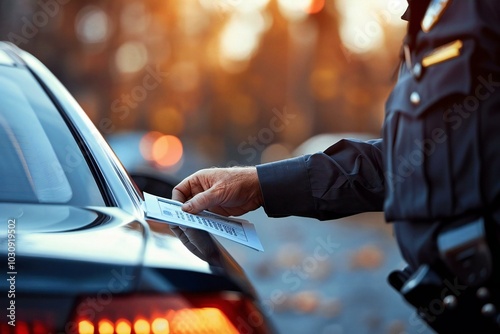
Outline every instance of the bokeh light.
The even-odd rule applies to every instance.
[[[144,135],[140,142],[140,152],[145,159],[163,168],[173,166],[180,162],[183,155],[183,147],[182,143],[178,137],[170,135],[165,135],[156,131],[151,131]]]
[[[182,143],[179,138],[171,135],[164,135],[156,140],[153,144],[152,149],[152,157],[154,162],[161,167],[168,167],[172,166],[176,164],[181,160],[183,153],[183,147]]]
[[[100,130],[107,136],[130,131],[155,131],[159,133],[141,153],[148,158],[147,163],[171,172],[173,168],[162,168],[152,157],[152,145],[162,135],[182,137],[199,159],[210,165],[223,165],[228,161],[252,164],[259,163],[264,143],[253,156],[241,154],[238,145],[258,135],[260,130],[268,127],[275,114],[272,110],[286,106],[298,117],[288,120],[275,139],[291,150],[313,134],[349,131],[379,133],[383,117],[383,103],[392,83],[390,77],[398,61],[398,51],[404,30],[398,36],[394,29],[407,4],[406,0],[251,0],[217,0],[153,1],[130,0],[99,2],[67,2],[52,21],[61,29],[43,29],[25,46],[59,75]],[[175,167],[182,174],[193,164],[190,154],[181,157],[182,169]],[[31,10],[15,2],[5,6],[17,10]],[[19,27],[10,27],[6,33],[19,31]]]
[[[78,14],[75,21],[75,28],[77,37],[84,43],[92,44],[105,42],[107,40],[110,33],[110,24],[108,16],[104,10],[97,6],[90,5],[81,9]]]
[[[311,0],[310,3],[309,7],[305,11],[309,14],[315,14],[320,12],[325,6],[325,0]]]
[[[252,57],[258,49],[262,35],[271,25],[272,20],[269,16],[264,14],[255,7],[251,7],[243,6],[246,10],[235,12],[225,25],[220,35],[219,45],[220,55],[220,62],[223,69],[229,72],[240,72],[246,68],[246,64]]]
[[[384,30],[384,26],[389,25],[394,25],[403,27],[405,21],[401,20],[400,17],[403,13],[407,5],[406,0],[381,1],[343,0],[337,0],[336,4],[341,16],[340,34],[343,44],[350,50],[357,53],[363,53],[375,50],[381,47],[386,37]]]
[[[279,8],[283,16],[287,18],[292,21],[299,21],[305,19],[309,13],[309,9],[313,0],[278,0]]]
[[[264,21],[261,15],[257,13],[254,13],[250,15],[237,15],[230,19],[230,20],[222,32],[220,41],[221,55],[226,58],[233,61],[243,61],[248,59],[255,51],[259,42],[258,35],[264,25]]]
[[[140,42],[131,41],[123,44],[119,47],[116,53],[115,58],[116,66],[119,71],[125,73],[129,73],[136,72],[140,70],[147,64],[148,58],[148,53],[147,49],[144,44]]]

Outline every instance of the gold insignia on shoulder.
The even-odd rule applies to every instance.
[[[463,46],[463,42],[461,40],[457,40],[450,43],[448,43],[434,50],[423,58],[421,63],[423,67],[428,67],[432,65],[440,63],[453,58],[458,57]]]
[[[453,0],[431,0],[423,19],[421,23],[421,27],[423,32],[429,32],[434,26],[440,18],[449,4]]]

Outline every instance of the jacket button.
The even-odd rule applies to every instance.
[[[414,105],[419,105],[421,100],[420,95],[416,92],[412,92],[410,96],[410,102]]]
[[[490,296],[491,295],[489,290],[485,287],[481,287],[477,290],[476,295],[477,297],[482,300],[487,300]]]
[[[494,316],[496,313],[496,309],[495,305],[494,305],[490,303],[483,305],[481,312],[484,316]]]
[[[413,74],[416,79],[420,79],[422,75],[422,65],[420,63],[416,63],[414,67],[413,68]]]
[[[458,301],[456,297],[452,295],[448,295],[443,299],[443,303],[446,308],[451,310],[452,309],[456,308]]]

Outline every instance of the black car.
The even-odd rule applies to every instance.
[[[3,227],[0,233],[0,247],[2,255],[1,308],[0,333],[42,334],[47,333],[111,334],[212,333],[269,333],[273,330],[258,304],[254,290],[240,267],[220,245],[218,265],[210,264],[191,254],[171,232],[168,225],[147,219],[144,214],[142,192],[131,179],[101,135],[74,99],[50,71],[31,55],[10,44],[0,42],[0,220]],[[156,184],[155,189],[167,189],[168,185]]]

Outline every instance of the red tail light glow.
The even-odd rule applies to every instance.
[[[115,330],[117,334],[131,334],[132,330],[132,327],[130,322],[124,319],[119,319],[118,321],[117,319]]]
[[[16,315],[16,327],[12,326],[0,320],[0,334],[52,334],[56,333],[79,334],[232,334],[241,333],[266,334],[271,332],[262,314],[249,299],[239,293],[231,292],[218,293],[165,295],[156,293],[151,295],[138,294],[124,295],[111,295],[106,299],[94,296],[82,297],[78,300],[70,318],[61,318],[61,311],[58,303],[39,304],[25,302],[26,307],[18,309]]]
[[[83,320],[78,323],[78,330],[79,334],[93,334],[94,332],[94,325],[89,321],[87,320]]]
[[[106,301],[106,305],[97,305],[84,298],[80,301],[75,314],[76,325],[73,334],[236,334],[242,332],[238,328],[240,322],[247,321],[246,317],[253,306],[238,294],[231,293],[198,296],[177,295],[173,296],[151,295],[114,296],[110,301]],[[253,333],[265,333],[263,323],[257,325]]]
[[[0,323],[0,333],[3,334],[42,334],[53,333],[53,331],[43,324],[37,321],[33,323],[29,323],[24,321],[16,321],[15,326],[10,325],[5,323]]]
[[[148,319],[140,318],[131,323],[121,318],[115,322],[105,318],[99,320],[96,327],[90,320],[80,320],[78,323],[78,334],[168,334],[199,333],[228,334],[239,333],[234,326],[224,314],[218,308],[202,308],[200,309],[193,308],[189,309],[183,309],[176,311],[171,311],[163,317],[156,317]]]

